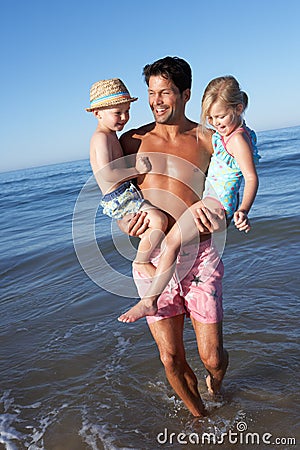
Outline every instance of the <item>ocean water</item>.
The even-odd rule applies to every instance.
[[[299,425],[299,228],[299,176],[300,126],[259,133],[259,151],[262,157],[259,168],[260,184],[259,192],[251,214],[253,229],[247,236],[230,227],[223,257],[225,266],[224,289],[224,341],[230,355],[230,364],[224,383],[225,393],[222,399],[212,401],[206,393],[204,369],[199,359],[191,323],[186,320],[185,337],[187,357],[199,380],[199,387],[210,416],[195,421],[167,384],[157,350],[144,319],[128,325],[117,322],[118,315],[135,302],[135,289],[131,279],[131,263],[135,250],[133,243],[97,210],[98,192],[92,179],[88,160],[0,174],[1,272],[0,332],[1,345],[0,418],[0,448],[9,450],[162,449],[200,448],[209,449],[296,449],[300,446]]]

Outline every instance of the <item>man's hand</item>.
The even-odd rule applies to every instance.
[[[205,198],[204,200],[200,201],[195,205],[194,214],[195,222],[198,229],[201,233],[211,233],[219,231],[223,231],[226,227],[226,217],[224,209],[218,201],[212,198]]]
[[[147,219],[147,213],[146,211],[142,211],[135,214],[126,215],[125,217],[117,222],[120,229],[125,233],[129,235],[134,237],[138,237],[140,236],[145,232],[149,225],[149,219]]]

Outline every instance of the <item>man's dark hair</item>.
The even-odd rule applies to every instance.
[[[151,64],[146,65],[143,70],[143,75],[148,86],[149,86],[149,80],[151,76],[161,76],[173,82],[179,90],[181,94],[185,89],[191,89],[192,79],[192,73],[190,65],[184,60],[178,57],[172,57],[168,56],[158,60]]]

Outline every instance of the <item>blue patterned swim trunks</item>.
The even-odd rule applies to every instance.
[[[114,219],[119,219],[123,218],[127,214],[137,213],[142,205],[145,201],[141,193],[130,181],[126,181],[115,190],[103,196],[100,204],[103,208],[103,213],[108,216]]]

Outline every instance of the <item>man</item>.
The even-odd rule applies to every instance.
[[[169,215],[169,229],[189,207],[199,200],[204,183],[204,176],[200,182],[199,174],[207,172],[212,152],[210,133],[199,133],[198,124],[189,120],[185,115],[185,107],[190,97],[191,81],[191,69],[187,62],[177,57],[166,57],[144,67],[145,80],[148,86],[149,104],[156,121],[126,133],[120,139],[125,154],[147,153],[152,165],[152,170],[138,179],[138,185],[146,199]],[[218,260],[212,273],[204,283],[199,277],[206,263],[216,258],[210,244],[210,234],[217,226],[217,215],[203,206],[198,211],[198,228],[202,233],[199,245],[191,243],[190,246],[197,245],[197,251],[187,265],[185,255],[189,258],[191,247],[184,252],[178,263],[178,272],[182,266],[188,267],[188,271],[181,276],[176,288],[165,290],[158,300],[158,312],[155,316],[147,317],[148,324],[158,347],[167,378],[174,390],[195,417],[202,417],[206,412],[198,390],[196,377],[186,360],[183,339],[184,318],[186,313],[190,315],[195,332],[200,357],[208,372],[207,381],[208,390],[212,394],[218,393],[228,365],[228,353],[223,347],[222,330],[222,297],[221,284],[223,273],[222,261]],[[140,236],[147,227],[147,218],[145,212],[135,216],[129,223],[122,222],[119,226],[133,236]],[[144,274],[140,274],[134,271],[134,276],[140,295],[146,291],[149,281]]]

